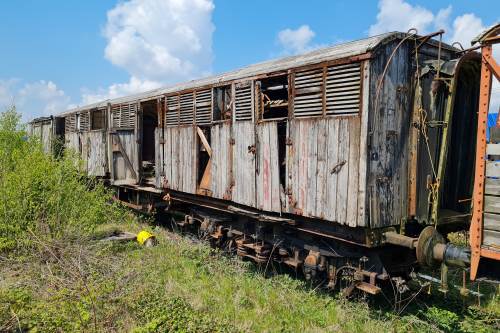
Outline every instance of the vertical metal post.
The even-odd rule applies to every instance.
[[[475,169],[475,174],[473,196],[473,211],[470,229],[471,265],[470,276],[472,281],[476,278],[480,257],[482,238],[483,210],[483,206],[485,174],[486,135],[487,115],[489,107],[489,103],[491,84],[491,73],[484,59],[487,56],[491,56],[492,49],[491,45],[487,45],[481,47],[482,61],[480,79],[480,90],[477,135],[476,146]]]

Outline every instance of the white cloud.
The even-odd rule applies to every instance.
[[[465,48],[470,46],[470,41],[486,28],[481,19],[473,14],[469,13],[456,17],[450,26],[450,18],[452,11],[452,5],[441,9],[435,14],[427,8],[419,6],[414,6],[409,3],[402,0],[380,0],[378,4],[379,10],[377,16],[377,20],[369,29],[369,36],[391,31],[407,31],[411,28],[416,28],[420,36],[443,28],[446,32],[444,36],[445,41],[450,42],[459,41]]]
[[[453,30],[450,38],[446,38],[448,42],[459,42],[465,48],[471,47],[471,41],[487,28],[480,18],[471,13],[469,13],[456,17],[453,23]],[[500,110],[500,83],[493,75],[492,80],[492,87],[489,112],[492,113],[498,113]],[[500,63],[500,45],[493,45],[493,56],[496,61]]]
[[[162,83],[157,81],[141,80],[133,76],[132,76],[128,83],[119,83],[113,84],[106,89],[100,89],[98,92],[90,91],[87,89],[82,89],[82,101],[83,105],[90,104],[105,100],[133,94],[140,92],[151,90],[161,87]]]
[[[304,52],[316,48],[316,46],[311,45],[311,42],[316,33],[307,25],[303,25],[298,28],[294,30],[289,28],[282,30],[278,33],[278,40],[279,44],[283,47],[284,53],[290,54],[294,54]]]
[[[40,116],[47,116],[62,112],[70,106],[70,97],[68,96],[51,81],[42,80],[33,82],[28,82],[21,86],[21,81],[17,79],[10,79],[6,80],[0,80],[0,109],[4,109],[14,104],[19,112],[21,112],[24,122]]]
[[[449,31],[450,29],[450,18],[452,11],[452,6],[450,5],[447,7],[439,10],[434,19],[434,28],[435,30],[444,29],[445,31]]]
[[[121,96],[156,88],[160,85],[191,79],[195,77],[205,76],[211,72],[211,65],[213,60],[212,45],[212,36],[215,28],[212,22],[212,14],[214,7],[212,0],[131,0],[119,4],[107,13],[107,21],[104,31],[104,35],[107,40],[107,45],[105,49],[105,57],[113,64],[126,70],[131,77],[128,83],[116,83],[96,93],[86,91],[81,99],[86,102]]]
[[[163,85],[207,75],[211,72],[213,58],[212,47],[212,36],[215,28],[212,22],[212,14],[214,5],[212,0],[131,0],[124,2],[120,2],[107,13],[107,22],[102,33],[108,42],[103,55],[113,64],[126,70],[130,77],[128,82],[120,82],[96,90],[82,89],[80,105],[83,105],[154,89]],[[0,109],[15,104],[25,120],[44,115],[55,114],[75,106],[67,95],[51,81],[40,81],[24,83],[17,79],[0,80]]]
[[[412,28],[416,28],[419,34],[424,34],[428,32],[431,27],[433,27],[436,21],[436,16],[428,9],[418,6],[413,6],[406,2],[401,0],[380,0],[378,5],[379,9],[377,16],[377,22],[369,27],[369,35],[375,35],[390,31],[406,31]],[[451,7],[441,10],[438,15],[440,24],[441,23],[445,22],[451,11]]]
[[[471,46],[471,41],[481,33],[481,32],[487,28],[483,24],[482,20],[473,14],[469,13],[456,17],[453,23],[453,28],[451,36],[449,40],[454,42],[456,41],[461,43],[465,49]]]
[[[486,28],[481,19],[472,13],[468,13],[458,16],[454,19],[452,24],[450,24],[450,18],[452,11],[452,6],[441,9],[435,14],[431,11],[425,8],[418,6],[414,6],[402,0],[380,0],[378,5],[379,9],[376,23],[370,26],[368,33],[374,35],[391,31],[406,31],[412,28],[416,28],[419,34],[425,34],[431,32],[431,29],[436,30],[443,29],[447,32],[444,36],[444,40],[449,43],[460,42],[463,47],[467,48],[471,46],[471,40],[473,39]],[[490,112],[498,112],[500,105],[500,85],[496,79],[493,79],[493,84],[492,95],[490,103]],[[500,60],[500,48],[494,46],[494,53],[495,59]]]

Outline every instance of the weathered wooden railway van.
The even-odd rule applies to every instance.
[[[98,110],[109,113],[109,144],[107,148],[112,183],[116,185],[154,185],[158,188],[205,196],[232,202],[264,211],[319,219],[353,227],[367,227],[376,228],[397,225],[408,219],[429,220],[431,190],[437,178],[436,174],[442,146],[447,145],[442,138],[446,109],[454,101],[448,89],[455,78],[453,70],[458,66],[458,50],[431,40],[416,42],[412,39],[400,44],[406,34],[390,33],[292,57],[263,63],[218,76],[197,80],[144,94],[101,103],[78,109],[66,116],[66,139],[68,146],[81,151],[85,161],[95,152],[97,157],[102,156],[100,148],[87,150],[107,141],[105,135],[91,136],[89,117]],[[477,76],[478,62],[469,58],[461,75]],[[439,206],[448,210],[447,220],[462,209],[445,198]],[[460,183],[461,189],[447,189],[456,196],[467,197],[470,188]],[[469,110],[476,105],[477,91],[466,101]],[[425,110],[426,130],[415,128]],[[104,175],[106,168],[104,163],[96,174]],[[458,172],[469,173],[473,170],[464,166]],[[450,134],[459,137],[462,126]],[[456,157],[462,155],[444,150],[446,154]],[[464,112],[456,117],[475,116]],[[441,78],[434,79],[439,69]],[[444,186],[454,186],[452,181]],[[419,70],[418,83],[415,76]]]
[[[315,51],[306,54],[265,62],[220,75],[192,81],[138,95],[98,103],[73,110],[65,114],[67,147],[81,152],[90,175],[107,176],[112,184],[128,191],[162,193],[167,200],[230,213],[255,221],[251,234],[266,241],[277,235],[282,225],[289,225],[301,240],[285,251],[295,247],[317,251],[317,259],[329,251],[317,243],[330,238],[367,248],[404,241],[386,234],[395,230],[417,235],[425,224],[451,229],[469,223],[472,182],[474,144],[480,61],[476,53],[461,54],[459,50],[430,38],[400,33],[388,33]],[[243,250],[248,241],[241,241],[238,248],[242,254],[259,258],[255,243]],[[394,257],[382,259],[383,254],[377,254],[373,269],[380,273]],[[101,112],[102,126],[94,129],[93,113]],[[398,267],[413,260],[398,258]],[[274,222],[268,230],[267,222]],[[296,256],[291,262],[300,262]]]
[[[42,117],[34,119],[33,121],[29,123],[28,130],[29,135],[35,137],[40,140],[42,146],[45,153],[58,154],[60,149],[61,144],[57,143],[57,139],[61,134],[64,130],[64,126],[62,123],[60,118],[55,118],[52,116],[48,117]]]
[[[81,157],[83,163],[82,168],[87,175],[95,177],[105,177],[108,173],[107,138],[107,133],[106,107],[88,109],[61,115],[64,119],[64,135],[65,147],[74,151]]]

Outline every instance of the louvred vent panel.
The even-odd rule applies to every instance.
[[[235,89],[235,120],[238,121],[252,120],[252,86],[251,82],[242,83],[236,84]]]
[[[358,113],[360,108],[361,88],[361,72],[360,63],[355,63],[328,67],[326,82],[326,114],[329,115]]]
[[[211,122],[212,97],[212,92],[210,88],[205,90],[196,91],[196,125],[209,125]]]
[[[295,73],[294,86],[295,90],[294,107],[294,113],[295,117],[303,117],[320,116],[323,112],[323,69],[321,68],[316,69],[301,71]]]

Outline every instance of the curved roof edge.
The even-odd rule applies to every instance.
[[[230,81],[254,76],[268,72],[276,72],[286,70],[290,68],[311,65],[325,61],[341,59],[359,55],[369,52],[374,49],[395,39],[401,39],[408,35],[407,33],[397,32],[389,32],[378,35],[341,44],[331,46],[319,49],[303,54],[279,58],[251,65],[235,70],[207,77],[180,83],[140,93],[102,101],[67,110],[59,114],[61,115],[105,106],[109,103],[116,104],[151,99],[172,92],[201,87],[226,81]],[[443,47],[453,50],[458,50],[448,45],[442,42]],[[431,39],[427,42],[436,45],[438,42]]]
[[[471,45],[475,45],[476,43],[480,43],[482,42],[489,37],[494,36],[500,34],[500,23],[496,22],[496,23],[487,28],[483,31],[471,41]]]

